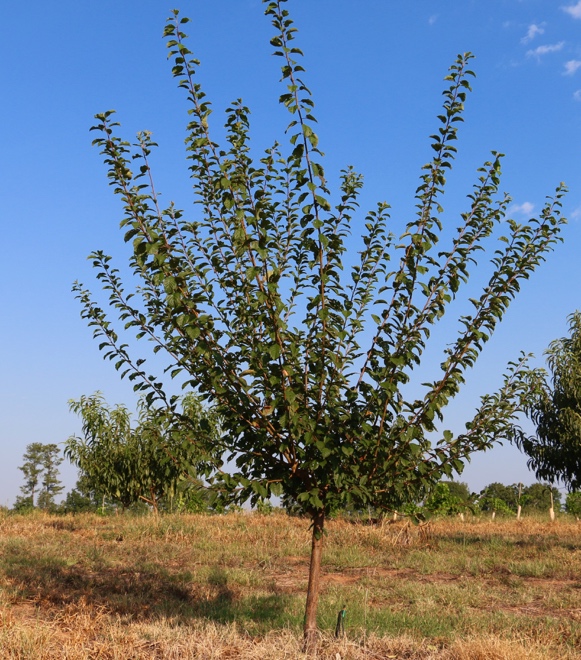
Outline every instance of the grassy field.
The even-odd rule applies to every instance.
[[[263,516],[239,513],[224,516],[102,517],[95,516],[53,517],[42,515],[0,517],[0,657],[30,659],[133,658],[300,659],[301,631],[310,545],[307,521],[280,515]],[[405,522],[376,526],[331,520],[325,542],[323,586],[319,617],[322,634],[319,658],[481,659],[581,659],[581,524],[564,517],[554,521],[437,520],[419,528]],[[335,641],[333,634],[337,612],[346,604],[346,637]]]

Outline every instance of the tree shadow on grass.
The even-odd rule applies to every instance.
[[[109,612],[139,620],[167,617],[184,623],[193,618],[209,619],[221,623],[238,622],[259,631],[286,626],[293,617],[290,611],[292,597],[266,585],[255,593],[248,587],[243,594],[241,586],[231,582],[226,571],[218,566],[203,580],[194,580],[189,572],[171,573],[162,566],[109,566],[97,556],[93,557],[93,566],[69,563],[60,557],[30,553],[20,544],[6,547],[0,560],[0,571],[10,581],[13,594],[18,598],[33,600],[42,606],[67,606],[80,602],[106,608]]]

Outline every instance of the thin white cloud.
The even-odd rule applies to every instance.
[[[431,16],[430,16],[428,20],[429,25],[433,25],[437,20],[438,19],[438,15],[436,14]]]
[[[555,44],[543,45],[531,50],[527,51],[526,55],[530,57],[535,57],[538,59],[547,54],[560,51],[563,47],[566,42],[562,41]]]
[[[562,5],[561,9],[576,19],[581,19],[581,0],[579,0],[575,5],[563,6]]]
[[[581,217],[581,206],[577,206],[571,213],[569,217],[575,220],[579,220]]]
[[[530,215],[534,209],[534,205],[530,202],[526,201],[519,205],[515,204],[510,208],[510,212],[512,213],[526,215]]]
[[[581,102],[581,89],[574,91],[573,96],[574,100],[579,101]]]
[[[521,39],[521,43],[525,44],[531,42],[537,35],[541,35],[545,32],[544,27],[544,23],[539,25],[535,24],[531,24],[528,28],[527,34]]]
[[[564,65],[565,69],[563,75],[573,75],[581,66],[581,60],[571,60],[567,61]]]

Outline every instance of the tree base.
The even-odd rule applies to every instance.
[[[302,652],[308,655],[312,654],[316,652],[318,648],[320,636],[318,628],[313,629],[305,630],[304,634]]]

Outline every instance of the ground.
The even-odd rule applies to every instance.
[[[2,658],[59,659],[103,658],[300,659],[302,617],[307,581],[310,540],[307,521],[282,514],[265,515],[238,513],[223,516],[181,515],[130,517],[7,515],[0,516],[0,646]],[[581,659],[581,523],[564,515],[552,523],[547,517],[518,521],[481,518],[434,520],[418,527],[405,520],[381,525],[335,519],[329,522],[325,544],[319,621],[322,634],[318,658],[364,659],[403,658],[460,660]],[[346,637],[334,639],[337,612],[346,605]]]

